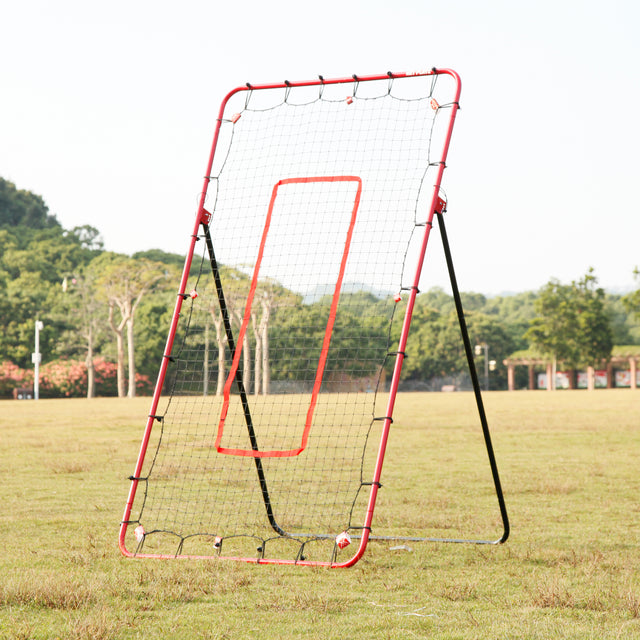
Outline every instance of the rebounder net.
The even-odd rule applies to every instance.
[[[388,430],[408,323],[403,320],[408,300],[414,298],[453,123],[459,88],[454,74],[434,71],[408,76],[404,74],[240,88],[228,94],[220,111],[205,186],[154,401],[124,520],[121,546],[141,556],[216,556],[267,561],[338,565],[348,563],[360,541],[360,555],[369,536]]]

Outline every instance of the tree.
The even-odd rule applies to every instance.
[[[549,282],[540,292],[535,304],[538,316],[532,320],[526,336],[534,347],[553,359],[554,367],[559,362],[570,368],[590,366],[610,356],[613,345],[612,333],[605,308],[605,293],[603,289],[596,287],[597,281],[591,268],[581,280],[565,285],[554,279]]]
[[[414,312],[406,349],[407,357],[403,364],[403,376],[405,380],[420,380],[425,381],[435,378],[442,378],[468,372],[468,365],[457,312],[453,310],[442,312],[422,306],[417,306]],[[513,351],[513,341],[506,326],[500,319],[478,311],[465,313],[465,319],[472,347],[476,344],[487,343],[490,358],[499,363]],[[506,380],[506,372],[498,365],[497,373],[493,375],[494,383],[492,387],[498,386],[495,381],[501,376]]]
[[[270,358],[269,326],[275,311],[284,307],[292,308],[300,304],[301,296],[283,287],[273,280],[266,279],[258,283],[254,297],[251,312],[251,318],[255,341],[254,374],[254,395],[269,394],[271,377]]]
[[[450,375],[458,370],[458,361],[460,354],[460,334],[455,311],[441,312],[435,309],[420,305],[415,307],[412,319],[412,327],[406,346],[406,358],[403,364],[403,375],[404,379],[423,380]],[[398,343],[401,326],[397,324],[394,327],[393,344]],[[389,366],[393,366],[394,362],[390,359]],[[403,318],[404,311],[397,315]]]
[[[483,313],[478,312],[469,314],[466,317],[472,348],[476,345],[485,343],[489,349],[476,360],[479,376],[481,368],[484,368],[494,360],[496,365],[490,369],[493,371],[488,380],[490,389],[507,388],[507,371],[502,362],[519,347],[519,341],[514,339],[507,324],[500,318]],[[483,361],[487,353],[489,358],[489,363]],[[465,355],[465,369],[467,364]]]
[[[217,352],[218,356],[217,361],[217,373],[216,396],[222,395],[225,381],[225,354],[227,339],[224,323],[224,318],[217,302],[213,302],[214,298],[211,298],[211,303],[209,307],[209,311],[213,325],[215,329]],[[209,341],[208,337],[209,333],[209,325],[205,324],[205,376],[208,376],[208,361]]]
[[[45,320],[45,331],[40,335],[42,352],[48,358],[55,357],[59,345],[55,337],[69,325],[69,319],[62,314],[57,314],[56,310],[60,303],[62,275],[62,270],[73,270],[80,264],[81,256],[76,252],[77,245],[62,236],[61,230],[34,230],[20,234],[12,234],[7,230],[0,230],[0,294],[7,300],[2,319],[3,332],[0,338],[0,359],[8,358],[21,366],[29,366],[33,341],[33,326],[36,319]]]
[[[208,281],[206,286],[200,293],[203,300],[207,303],[208,317],[204,327],[205,348],[204,355],[205,388],[204,393],[208,392],[209,358],[209,318],[214,328],[217,354],[217,372],[216,395],[222,395],[226,378],[226,352],[228,343],[225,319],[231,328],[235,323],[239,328],[242,323],[244,307],[250,285],[250,279],[240,271],[229,267],[219,266],[219,274],[222,281],[226,318],[221,311],[218,293],[213,279]],[[243,375],[244,389],[248,394],[250,386],[250,362],[251,352],[249,342],[249,331],[244,336],[242,348],[243,362]]]
[[[151,379],[156,379],[165,351],[168,330],[170,326],[176,298],[175,283],[179,276],[160,281],[152,295],[146,296],[141,302],[137,310],[135,326],[135,356],[136,372],[147,376]],[[169,272],[173,271],[173,267],[169,267]]]
[[[168,272],[164,265],[144,259],[134,259],[126,256],[109,253],[103,253],[93,262],[92,267],[99,274],[96,279],[96,284],[99,294],[108,307],[108,318],[109,324],[116,338],[116,347],[118,374],[118,397],[125,397],[125,372],[124,333],[126,328],[128,376],[128,389],[126,395],[131,398],[135,396],[135,369],[134,324],[136,311],[143,297],[161,280],[167,276]]]
[[[230,323],[237,325],[239,331],[244,319],[244,308],[250,287],[250,279],[246,275],[239,271],[233,270],[230,282],[227,286],[225,293],[226,302],[228,310]],[[242,344],[242,354],[243,360],[242,371],[244,390],[248,395],[251,391],[251,348],[248,327],[244,334]],[[236,349],[240,346],[236,344]]]
[[[369,377],[377,374],[388,351],[388,327],[375,308],[384,302],[369,293],[342,293],[337,314],[331,326],[329,349],[322,369],[326,381],[335,375],[357,378]],[[271,378],[278,381],[307,382],[315,377],[321,357],[323,343],[326,335],[333,295],[325,296],[310,304],[304,304],[301,296],[291,295],[287,303],[280,302],[271,319],[269,344],[271,353],[269,360]]]
[[[636,267],[633,273],[634,279],[638,284],[639,288],[633,292],[623,296],[621,300],[626,310],[635,316],[635,318],[640,319],[640,270]]]
[[[62,285],[63,302],[60,308],[67,318],[73,322],[72,327],[61,334],[59,342],[66,345],[70,351],[80,348],[84,350],[84,362],[87,369],[87,387],[86,394],[87,398],[94,398],[96,389],[96,379],[94,363],[96,349],[100,336],[104,333],[105,318],[100,312],[102,306],[98,297],[95,283],[98,275],[90,266],[78,270],[70,276],[64,278]]]
[[[529,346],[527,340],[523,337],[530,325],[530,321],[537,315],[534,305],[537,296],[536,292],[529,291],[521,293],[491,298],[487,300],[487,304],[483,307],[482,312],[499,320],[508,333],[513,345],[513,350],[525,349]]]
[[[252,324],[256,343],[255,356],[255,377],[254,390],[255,395],[261,394],[268,395],[270,388],[269,347],[269,339],[268,332],[274,300],[273,292],[268,289],[258,291],[256,296],[261,312],[258,321],[258,310],[257,305],[252,306]]]
[[[56,227],[61,228],[56,218],[48,213],[48,208],[41,196],[25,190],[18,190],[14,184],[0,177],[0,227],[10,227],[23,226],[32,229],[42,229]]]
[[[95,253],[101,253],[104,249],[104,243],[99,231],[95,228],[89,225],[83,225],[72,228],[71,231],[65,234],[75,238],[83,250]]]

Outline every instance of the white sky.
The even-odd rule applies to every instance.
[[[42,196],[65,229],[88,223],[101,231],[107,249],[128,253],[155,247],[183,254],[187,247],[220,101],[229,90],[248,81],[253,83],[416,70],[435,66],[453,68],[462,76],[462,100],[443,183],[449,201],[448,230],[461,290],[488,293],[537,289],[554,276],[564,282],[580,278],[592,265],[601,285],[612,291],[633,288],[632,270],[640,264],[640,208],[636,194],[640,164],[640,4],[635,0],[484,0],[327,0],[320,2],[246,0],[242,2],[204,0],[91,2],[84,0],[5,2],[0,17],[0,176]],[[432,235],[422,287],[447,286],[437,234]]]

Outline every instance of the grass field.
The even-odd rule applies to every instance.
[[[393,543],[371,543],[364,558],[352,569],[338,570],[263,566],[214,561],[156,561],[124,559],[117,549],[118,529],[150,399],[0,401],[0,483],[3,500],[0,516],[0,639],[206,638],[211,639],[273,638],[462,639],[579,639],[640,638],[640,392],[628,390],[546,392],[493,392],[484,396],[512,527],[511,537],[504,546],[488,546],[412,543],[411,550],[389,550]],[[386,481],[410,488],[423,476],[448,496],[440,502],[448,514],[475,494],[467,473],[474,464],[486,468],[486,460],[472,461],[466,456],[465,435],[479,432],[471,394],[407,394],[398,398]],[[428,429],[430,449],[415,449],[413,438]],[[475,524],[461,512],[456,515],[463,526]],[[382,500],[380,520],[391,518]]]

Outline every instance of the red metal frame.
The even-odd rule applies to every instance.
[[[453,69],[434,69],[412,73],[390,73],[377,75],[357,76],[329,79],[320,78],[316,80],[240,86],[230,91],[222,101],[210,153],[190,244],[181,279],[179,291],[166,344],[165,352],[156,384],[149,414],[123,515],[119,536],[119,548],[124,555],[146,558],[175,558],[175,555],[135,553],[127,548],[125,539],[131,513],[156,415],[177,328],[183,301],[187,296],[186,289],[196,242],[201,224],[207,224],[210,215],[204,207],[222,122],[227,104],[234,94],[256,90],[361,83],[416,76],[448,75],[455,81],[454,97],[450,106],[449,118],[442,149],[437,164],[437,172],[433,187],[429,210],[412,285],[410,291],[394,366],[388,400],[362,534],[357,549],[349,560],[339,563],[259,558],[225,557],[227,559],[266,564],[289,564],[323,566],[335,568],[352,566],[363,556],[368,542],[394,408],[419,283],[434,217],[440,206],[439,193],[459,103],[461,84],[459,75]],[[204,558],[200,556],[184,555],[180,558]]]

